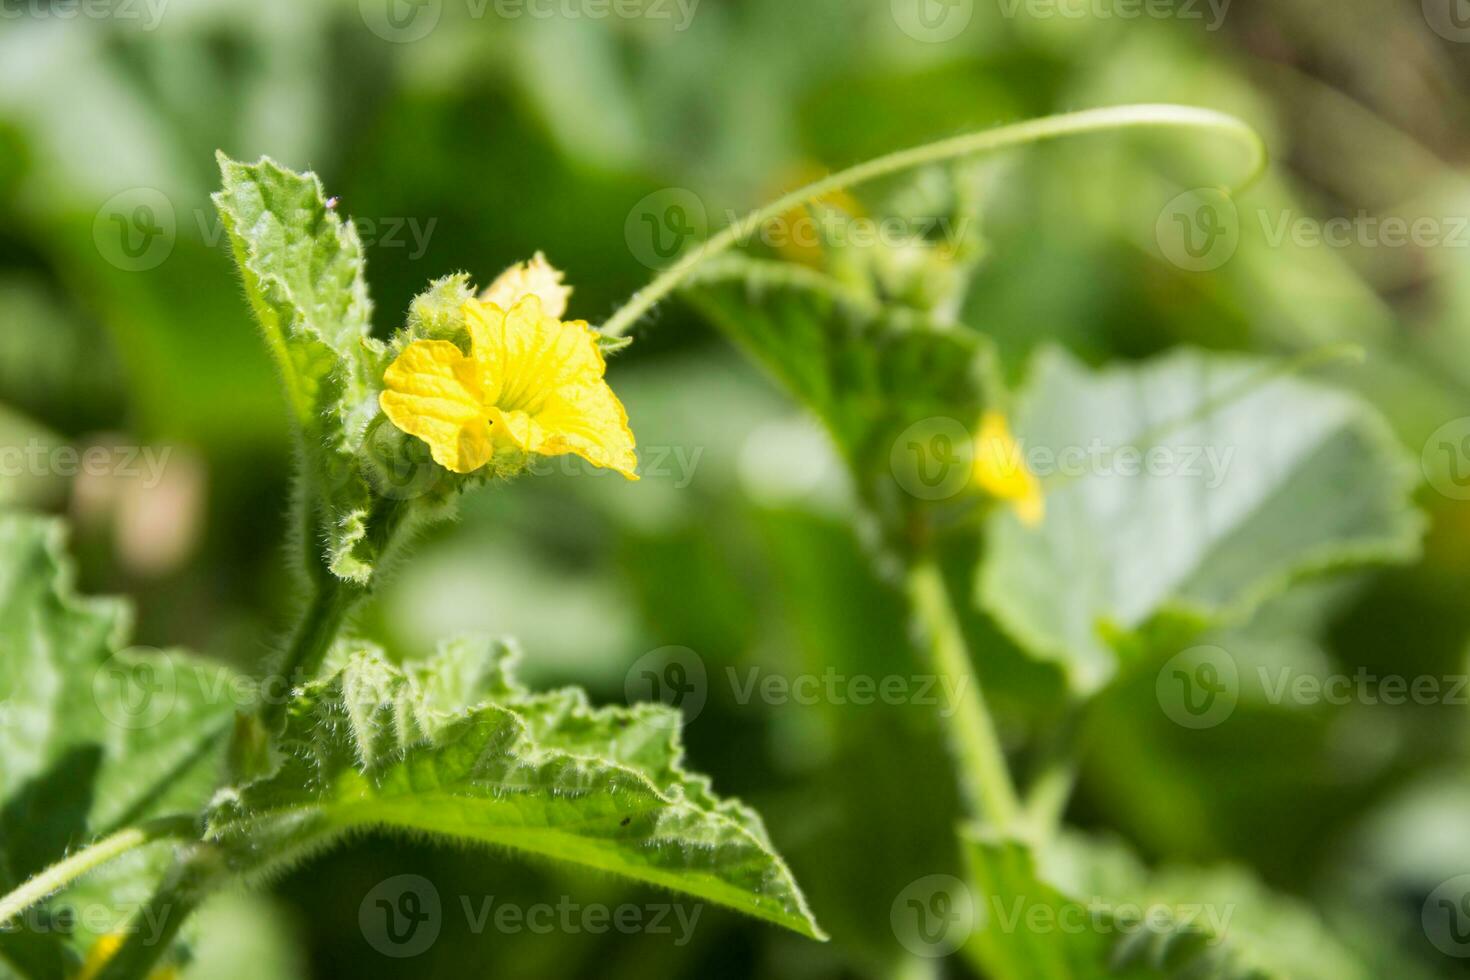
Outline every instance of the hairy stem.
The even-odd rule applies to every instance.
[[[1020,810],[1016,791],[989,711],[941,571],[932,559],[924,558],[910,568],[907,584],[910,600],[916,616],[926,635],[935,668],[945,680],[943,689],[954,691],[959,701],[948,718],[950,738],[959,761],[961,782],[975,815],[999,830],[1012,826]]]
[[[316,673],[337,636],[348,613],[364,592],[361,588],[328,576],[319,582],[310,601],[299,622],[286,653],[264,688],[268,695],[261,704],[261,718],[268,730],[278,722],[289,701],[289,692],[298,682],[308,679]]]
[[[198,844],[193,852],[177,863],[145,905],[136,913],[129,924],[123,944],[98,973],[96,980],[145,980],[161,957],[169,950],[186,920],[225,879],[226,871],[222,860],[213,847]]]
[[[783,196],[724,229],[702,245],[685,254],[622,307],[601,327],[602,334],[619,337],[683,282],[699,264],[748,238],[764,223],[829,194],[905,170],[1070,135],[1135,128],[1189,128],[1216,132],[1230,137],[1245,147],[1250,157],[1247,176],[1235,189],[1248,187],[1265,169],[1267,158],[1264,142],[1256,131],[1235,116],[1199,107],[1161,104],[1108,107],[1050,116],[951,138],[886,155],[829,176]]]
[[[89,872],[133,849],[160,839],[192,837],[195,832],[195,819],[191,816],[177,816],[160,819],[122,830],[101,839],[40,872],[16,889],[0,899],[0,928],[32,906],[54,894]]]
[[[272,672],[265,689],[269,696],[261,704],[260,717],[268,729],[279,720],[287,705],[289,691],[297,684],[315,676],[352,608],[368,593],[370,587],[341,579],[327,568],[316,534],[306,533],[304,543],[312,596],[298,623],[284,657]],[[367,533],[376,545],[379,554],[386,555],[410,516],[412,502],[390,497],[380,497],[374,506],[367,520]],[[307,527],[314,527],[314,523],[308,520]]]

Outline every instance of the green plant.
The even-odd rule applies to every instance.
[[[1046,357],[1014,399],[1004,388],[985,337],[935,316],[963,285],[960,254],[920,247],[918,273],[879,246],[855,256],[833,247],[818,267],[721,255],[769,220],[865,181],[1039,140],[1119,128],[1187,127],[1244,140],[1252,179],[1265,163],[1259,140],[1238,120],[1203,110],[1140,105],[1044,119],[898,153],[832,176],[763,208],[683,257],[595,332],[598,365],[650,308],[677,290],[767,369],[828,429],[863,504],[872,561],[902,587],[936,672],[963,693],[949,733],[971,820],[959,833],[976,887],[1059,908],[1090,892],[1134,901],[1180,889],[1244,893],[1274,924],[1218,942],[1191,923],[1170,923],[1152,943],[1117,944],[1097,929],[1031,950],[1023,933],[989,931],[965,946],[966,955],[996,978],[1170,974],[1200,964],[1237,975],[1347,976],[1359,969],[1310,918],[1251,884],[1214,876],[1187,885],[1151,876],[1136,860],[1060,827],[1087,709],[1120,671],[1212,626],[1238,619],[1307,573],[1412,554],[1418,530],[1403,464],[1374,414],[1352,398],[1292,377],[1306,365],[1187,352],[1147,366],[1091,372],[1060,355]],[[220,158],[225,189],[216,197],[249,300],[282,377],[298,436],[294,550],[309,599],[282,658],[252,679],[182,654],[119,655],[127,616],[117,604],[78,599],[69,582],[57,524],[23,515],[0,518],[0,629],[19,653],[0,666],[0,693],[25,722],[8,728],[0,784],[0,924],[69,888],[152,892],[139,916],[164,923],[160,931],[133,930],[95,966],[107,980],[148,976],[200,903],[232,880],[261,881],[352,832],[373,827],[495,846],[614,873],[727,905],[818,940],[824,932],[755,813],[684,769],[677,711],[657,705],[594,709],[579,689],[532,693],[513,678],[514,647],[490,638],[449,638],[434,658],[399,666],[346,626],[406,553],[418,527],[451,516],[460,492],[519,471],[514,452],[456,466],[379,411],[385,373],[417,341],[465,358],[465,277],[438,280],[414,302],[404,329],[387,343],[373,340],[361,244],[312,176]],[[1188,486],[1163,483],[1128,513],[1089,475],[1043,484],[1046,515],[1038,524],[968,485],[934,497],[914,490],[904,452],[932,450],[923,426],[935,418],[976,423],[988,412],[1009,418],[1022,436],[1072,446],[1105,435],[1115,454],[1188,444],[1205,432],[1237,432],[1244,451],[1210,503],[1221,514],[1181,541],[1151,516],[1203,505]],[[998,736],[953,596],[970,593],[1029,655],[1064,665],[1072,719],[1023,793]],[[79,933],[75,949],[50,933],[0,933],[0,957],[31,977],[64,976],[101,936]],[[982,521],[988,548],[961,590],[947,546],[952,528]],[[172,686],[166,715],[129,725],[128,691],[165,675]],[[1168,547],[1146,589],[1111,593],[1110,567],[1145,560]],[[23,819],[36,811],[66,815],[45,840],[32,840]],[[1307,505],[1311,491],[1350,482],[1360,494]],[[254,710],[237,713],[224,688],[255,691]],[[64,856],[68,839],[96,842]],[[1274,429],[1282,415],[1304,424]]]

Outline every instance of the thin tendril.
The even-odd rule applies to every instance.
[[[1109,107],[1056,115],[955,137],[886,155],[829,176],[783,196],[739,220],[683,256],[625,304],[600,329],[605,336],[620,337],[685,280],[701,263],[751,236],[764,223],[829,194],[908,169],[1077,134],[1137,128],[1194,128],[1226,134],[1245,147],[1250,156],[1247,176],[1232,188],[1236,193],[1251,185],[1265,170],[1268,157],[1263,139],[1252,127],[1234,116],[1201,107],[1162,104]]]

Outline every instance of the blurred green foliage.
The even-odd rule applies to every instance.
[[[540,248],[571,275],[574,315],[597,321],[649,278],[625,233],[635,203],[667,187],[694,191],[715,225],[817,172],[925,140],[1048,112],[1125,102],[1185,102],[1234,111],[1266,133],[1277,167],[1239,201],[1241,244],[1233,260],[1210,272],[1182,271],[1159,254],[1155,220],[1177,193],[1230,179],[1231,147],[1170,136],[1095,138],[1000,156],[979,167],[984,252],[958,321],[993,338],[1008,377],[1020,378],[1038,345],[1058,342],[1089,363],[1138,358],[1179,345],[1288,355],[1344,340],[1367,348],[1366,364],[1316,374],[1369,397],[1415,456],[1439,427],[1470,412],[1470,247],[1325,247],[1283,240],[1254,215],[1430,217],[1447,226],[1469,214],[1467,48],[1433,33],[1417,3],[1236,2],[1217,31],[1191,18],[1033,17],[1028,5],[976,3],[967,29],[939,44],[900,31],[888,0],[704,0],[684,32],[655,19],[504,18],[445,0],[439,25],[411,44],[384,40],[356,0],[172,0],[151,30],[125,18],[23,14],[0,21],[0,442],[169,445],[197,460],[204,477],[153,503],[28,472],[0,477],[0,500],[73,514],[87,590],[137,596],[141,643],[185,644],[241,666],[258,663],[294,608],[281,557],[289,473],[287,418],[207,196],[215,186],[214,151],[314,168],[367,238],[379,337],[398,327],[410,298],[432,278],[463,268],[481,282]],[[600,701],[623,699],[628,668],[657,647],[689,646],[719,679],[727,670],[902,675],[919,670],[900,596],[875,573],[852,526],[855,503],[832,450],[806,417],[678,300],[663,307],[611,369],[645,450],[667,449],[667,468],[636,486],[559,470],[466,500],[460,525],[435,530],[363,625],[399,657],[424,656],[441,636],[473,628],[520,636],[531,683],[580,682]],[[371,949],[358,925],[358,903],[380,880],[409,871],[428,877],[448,903],[491,895],[510,903],[651,901],[652,891],[485,855],[368,839],[316,859],[236,916],[266,928],[287,909],[307,976],[926,976],[889,927],[892,897],[922,875],[960,872],[957,793],[932,706],[743,704],[723,681],[685,732],[693,764],[759,809],[834,942],[823,947],[711,908],[686,947],[660,935],[477,934],[456,914],[426,958],[396,962]],[[1330,924],[1383,968],[1454,972],[1419,929],[1419,908],[1439,880],[1470,870],[1470,782],[1465,705],[1288,705],[1246,696],[1230,724],[1199,733],[1169,723],[1155,704],[1156,663],[1140,663],[1088,711],[1075,823],[1124,838],[1153,863],[1231,861],[1324,910]],[[1290,593],[1216,642],[1265,663],[1387,675],[1463,675],[1470,624],[1470,504],[1423,487],[1429,538],[1417,564]],[[1047,734],[1067,698],[1059,671],[1022,658],[993,622],[975,612],[965,624],[1007,736],[1019,744]],[[133,216],[139,188],[153,189],[173,214],[164,259],[139,271],[119,266],[111,218]],[[178,521],[194,497],[201,512],[175,559],[159,562],[129,545],[128,521]],[[1427,452],[1430,482],[1441,486],[1455,460]]]

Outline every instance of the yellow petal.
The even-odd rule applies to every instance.
[[[540,251],[529,262],[517,264],[505,270],[479,297],[482,302],[497,306],[504,310],[512,310],[525,296],[534,295],[540,299],[544,312],[549,316],[559,319],[565,315],[572,289],[562,283],[565,274],[552,266]]]
[[[111,933],[100,936],[91,946],[75,980],[93,980],[100,975],[123,945],[127,937],[125,933]],[[178,971],[173,965],[163,965],[152,970],[148,975],[148,980],[178,980]]]
[[[477,364],[450,342],[418,340],[408,345],[383,376],[386,388],[379,398],[383,411],[398,428],[427,442],[436,462],[455,473],[471,473],[488,463],[493,453],[487,415],[481,395]]]
[[[1009,502],[1020,520],[1029,527],[1040,523],[1045,514],[1045,502],[1039,483],[1024,461],[1021,449],[1012,436],[1003,414],[992,411],[983,414],[979,434],[975,440],[974,481],[982,490],[999,499]]]
[[[1013,511],[1024,525],[1028,527],[1035,527],[1041,524],[1045,516],[1045,499],[1038,489],[1036,493],[1014,500],[1011,505]]]
[[[624,408],[607,383],[599,381],[591,385],[566,387],[550,395],[539,412],[510,411],[498,413],[497,422],[522,450],[548,456],[575,454],[600,467],[615,470],[631,480],[637,480],[635,442]]]
[[[562,322],[544,312],[539,297],[527,296],[508,312],[495,305],[475,302],[466,305],[466,317],[485,403],[509,411],[536,413],[547,396],[563,387],[594,384],[604,376],[605,362],[592,330],[584,321]]]

